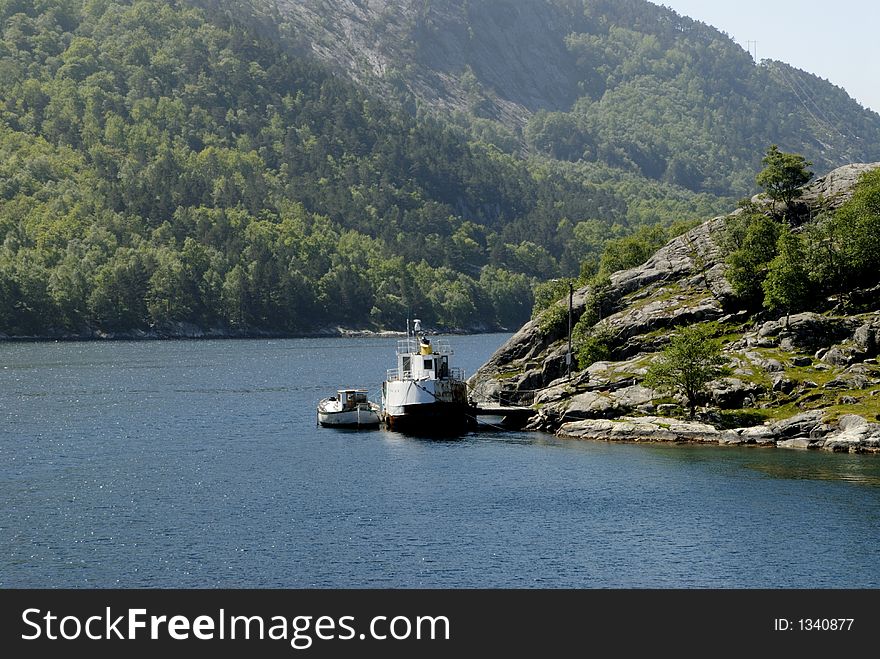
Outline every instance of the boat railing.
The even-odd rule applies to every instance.
[[[396,368],[386,369],[386,381],[407,380],[412,380],[412,370],[404,370],[401,376],[400,369]],[[448,377],[452,379],[464,381],[466,378],[466,373],[464,369],[459,367],[452,367],[448,369]]]
[[[418,342],[416,338],[398,339],[397,346],[397,354],[400,355],[412,354],[418,352]]]
[[[449,355],[454,354],[448,339],[436,339],[433,348],[434,352],[443,355]]]
[[[420,351],[420,346],[417,338],[411,337],[410,338],[397,340],[397,355],[418,354]],[[454,354],[448,339],[439,338],[432,341],[431,348],[433,354],[450,355]]]

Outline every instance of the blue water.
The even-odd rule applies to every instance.
[[[541,433],[481,432],[450,440],[418,439],[382,430],[344,431],[315,427],[315,403],[339,386],[366,386],[377,401],[384,370],[394,366],[395,338],[224,341],[0,344],[0,587],[314,587],[805,588],[880,587],[880,457],[737,447],[637,445],[561,440]],[[472,373],[508,335],[452,336],[455,364]]]

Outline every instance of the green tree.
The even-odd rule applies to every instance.
[[[569,286],[574,284],[573,280],[569,279],[553,279],[537,284],[533,290],[533,295],[534,303],[532,311],[532,319],[538,318],[542,312],[550,307],[556,302],[568,296]]]
[[[764,215],[756,215],[750,218],[739,248],[731,252],[726,259],[727,270],[726,276],[736,294],[747,301],[757,301],[762,291],[762,283],[766,275],[768,265],[776,255],[777,246],[781,228],[779,223]]]
[[[225,317],[231,326],[238,328],[246,328],[251,322],[250,306],[251,302],[251,293],[246,270],[240,264],[236,264],[227,272],[222,285],[221,298]]]
[[[145,300],[154,266],[154,256],[147,249],[119,248],[109,261],[98,269],[95,276],[94,286],[87,300],[90,315],[99,327],[107,329],[121,331],[145,327],[149,318]]]
[[[591,328],[608,315],[610,301],[611,281],[607,276],[601,275],[595,275],[589,279],[588,284],[589,290],[582,315],[578,321],[578,324],[586,328]]]
[[[861,176],[851,199],[837,211],[832,222],[843,271],[840,284],[845,290],[876,282],[880,271],[880,168],[865,173]]]
[[[618,271],[635,267],[644,263],[660,248],[667,243],[667,232],[663,227],[654,226],[652,227],[642,227],[632,235],[608,241],[602,254],[600,262],[600,274],[609,275]]]
[[[682,395],[686,400],[690,415],[694,416],[695,408],[706,392],[706,385],[713,380],[724,375],[728,370],[725,365],[726,359],[722,352],[721,341],[712,338],[711,329],[703,325],[694,325],[687,327],[680,327],[660,356],[649,368],[644,381],[646,385],[652,388],[669,391]]]
[[[764,295],[764,306],[774,310],[784,310],[786,314],[786,326],[791,312],[799,309],[807,300],[810,282],[806,266],[806,255],[803,243],[800,237],[785,229],[779,236],[777,247],[777,255],[770,263],[767,275],[762,284]]]
[[[503,327],[514,328],[519,326],[529,319],[529,314],[533,300],[530,282],[525,275],[518,273],[512,273],[500,268],[488,265],[482,268],[479,282],[481,287],[486,293],[492,305],[496,319]]]
[[[590,328],[585,328],[579,321],[575,326],[572,334],[573,350],[579,369],[586,369],[593,363],[610,359],[612,355],[612,347],[615,337],[610,327],[605,323],[599,323]]]
[[[781,152],[775,143],[767,151],[762,160],[764,168],[756,177],[757,184],[764,188],[769,196],[774,202],[779,201],[784,202],[786,209],[786,213],[790,216],[793,211],[793,201],[802,195],[801,189],[812,177],[814,173],[806,169],[813,164],[807,161],[802,155]]]

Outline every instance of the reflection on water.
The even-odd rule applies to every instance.
[[[880,487],[880,455],[845,455],[824,453],[819,455],[799,455],[797,459],[763,459],[768,457],[762,455],[762,460],[746,464],[749,468],[776,478],[802,480],[842,481],[875,487]]]
[[[639,444],[610,443],[611,446],[626,447],[648,453],[660,459],[681,464],[703,464],[718,472],[724,471],[732,475],[743,470],[755,472],[778,479],[796,480],[838,481],[874,487],[880,486],[880,454],[858,454],[838,453],[816,450],[779,449],[768,447],[719,446],[712,444],[645,443]],[[571,446],[606,443],[574,440],[560,440],[550,435],[543,435],[536,441],[548,446],[561,443]]]

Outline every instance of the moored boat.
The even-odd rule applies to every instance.
[[[356,428],[378,426],[381,421],[379,404],[368,400],[366,389],[339,389],[336,395],[321,400],[317,407],[317,418],[319,425],[327,427]]]
[[[474,418],[470,413],[464,370],[451,365],[450,360],[453,352],[447,340],[437,339],[434,343],[421,333],[420,322],[414,321],[415,335],[399,341],[397,348],[397,368],[388,370],[382,388],[382,419],[389,429],[421,434],[444,434],[462,432],[473,426]]]

